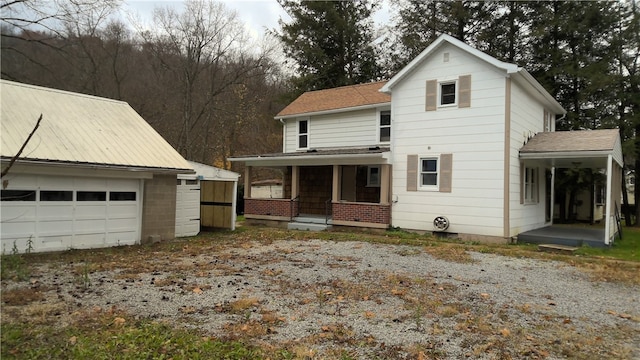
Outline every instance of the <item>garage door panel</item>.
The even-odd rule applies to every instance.
[[[104,234],[107,230],[107,221],[104,219],[93,219],[91,220],[76,220],[74,226],[75,224],[75,234],[83,234],[100,233]]]
[[[0,212],[3,224],[0,226],[2,247],[11,252],[14,240],[20,252],[25,252],[28,239],[32,238],[34,251],[48,251],[65,250],[71,248],[90,248],[138,243],[140,239],[141,179],[121,179],[77,178],[47,175],[10,174],[7,189],[45,192],[43,196],[38,196],[28,199],[2,202]],[[44,201],[50,199],[55,201]]]
[[[100,204],[92,205],[78,205],[76,208],[76,219],[105,219],[106,215],[107,215],[107,211],[106,207],[104,203]]]
[[[1,216],[2,226],[8,223],[18,223],[31,222],[35,221],[36,217],[36,210],[35,206],[31,205],[19,205],[15,203],[10,204],[6,204],[2,207]]]

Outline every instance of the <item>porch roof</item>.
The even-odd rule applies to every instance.
[[[539,132],[520,149],[520,158],[526,160],[536,160],[541,161],[550,166],[569,168],[606,168],[608,155],[612,155],[614,160],[622,167],[623,162],[619,129],[603,129],[599,130],[566,131],[550,132]]]
[[[301,152],[264,154],[230,158],[229,160],[235,162],[243,162],[248,166],[304,166],[327,165],[365,165],[390,164],[390,147],[383,147],[375,146],[367,148],[316,149]]]

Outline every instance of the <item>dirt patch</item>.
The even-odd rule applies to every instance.
[[[640,357],[640,293],[637,286],[593,281],[575,268],[564,263],[470,252],[461,247],[431,248],[412,246],[314,240],[253,241],[249,240],[204,247],[184,245],[181,249],[123,253],[101,259],[97,256],[83,263],[45,262],[34,267],[29,282],[4,281],[2,287],[2,322],[39,321],[57,322],[61,325],[79,313],[117,311],[121,317],[153,319],[201,331],[203,335],[224,339],[245,341],[273,352],[283,348],[298,358],[393,358],[427,358],[448,359],[471,358],[592,358],[631,359]]]

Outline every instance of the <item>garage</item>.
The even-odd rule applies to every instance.
[[[209,229],[218,228],[235,230],[237,193],[237,184],[240,174],[223,169],[195,162],[188,161],[196,174],[179,174],[176,193],[176,237],[196,236],[202,228]]]
[[[2,189],[2,237],[15,240],[12,244],[3,243],[3,252],[12,252],[14,244],[21,253],[30,247],[42,251],[51,251],[78,248],[103,247],[134,244],[140,236],[140,179],[107,179],[19,174],[9,178],[7,189]]]
[[[0,210],[1,223],[0,236],[1,249],[4,253],[56,251],[72,249],[109,247],[175,239],[176,183],[178,174],[194,173],[188,162],[125,102],[8,81],[0,80],[1,159],[2,179]]]

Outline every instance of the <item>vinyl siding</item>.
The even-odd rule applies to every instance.
[[[375,145],[379,143],[377,138],[378,134],[378,110],[374,108],[370,109],[340,113],[307,117],[302,117],[299,119],[309,119],[309,148],[319,149],[324,148],[333,148],[367,146]],[[285,147],[284,152],[294,152],[298,150],[297,143],[297,119],[289,119],[286,121],[285,138]]]
[[[437,216],[445,215],[450,221],[449,232],[496,236],[503,236],[503,157],[505,75],[492,66],[453,46],[446,45],[431,56],[409,76],[393,88],[392,112],[394,116],[394,125],[392,137],[393,169],[393,191],[395,203],[392,212],[393,226],[416,230],[433,230],[432,220]],[[428,191],[406,192],[407,154],[415,154],[422,156],[437,156],[444,153],[453,153],[452,180],[451,193]],[[425,85],[427,80],[435,79],[439,81],[456,79],[463,75],[471,75],[471,108],[440,107],[433,111],[425,111]],[[449,62],[443,62],[443,52],[449,52]]]
[[[539,202],[535,204],[520,204],[521,180],[521,166],[519,156],[519,150],[528,139],[539,132],[544,131],[544,124],[543,119],[545,110],[543,105],[528,95],[515,80],[512,84],[511,99],[511,108],[510,165],[509,173],[510,177],[509,185],[510,207],[510,236],[514,236],[519,233],[544,226],[545,222],[545,169],[542,165],[538,165]],[[528,162],[527,165],[536,166],[534,162]]]

